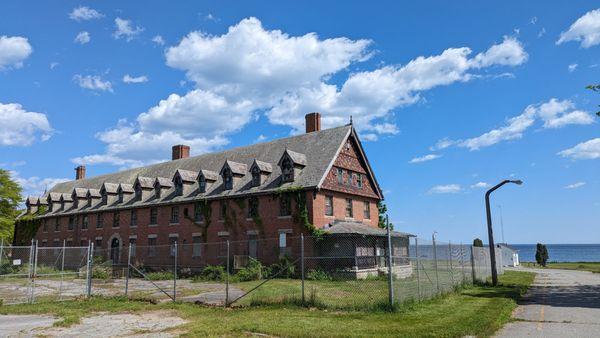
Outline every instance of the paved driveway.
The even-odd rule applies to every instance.
[[[496,336],[501,337],[600,337],[600,275],[589,272],[549,269],[530,269],[520,268],[519,270],[536,272],[537,276],[534,283],[513,314],[513,316],[517,321],[507,324]]]

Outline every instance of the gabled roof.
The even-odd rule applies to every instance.
[[[382,236],[387,236],[387,230],[375,227],[358,222],[347,221],[343,221],[335,220],[329,226],[324,228],[327,234],[334,235],[353,235]],[[414,235],[407,233],[402,232],[392,231],[390,236],[397,237],[414,237]]]
[[[52,192],[48,193],[47,201],[53,203],[60,202],[60,201],[62,194],[61,192]]]
[[[307,166],[307,162],[306,155],[302,153],[296,152],[289,149],[285,149],[284,155],[287,155],[295,165]],[[283,155],[278,163],[279,164],[280,164],[282,159],[283,159]]]
[[[155,186],[159,186],[162,188],[168,188],[173,187],[173,183],[172,180],[164,177],[157,177],[155,181]]]
[[[60,200],[64,202],[72,202],[73,200],[72,196],[70,195],[72,194],[67,193],[63,193],[62,195],[61,193],[61,197]]]
[[[100,192],[104,191],[108,194],[117,194],[118,192],[118,188],[119,184],[113,183],[104,182],[101,187],[100,190]]]
[[[254,166],[258,167],[261,172],[266,173],[272,173],[273,169],[271,164],[269,163],[258,160],[254,160],[253,165],[252,163],[251,169],[251,171]]]
[[[40,199],[37,197],[32,196],[28,196],[26,200],[26,205],[30,206],[31,205],[38,205]]]
[[[101,198],[100,190],[98,189],[88,189],[87,195],[88,199],[89,197],[94,198]]]
[[[199,180],[201,174],[204,178],[208,181],[216,181],[219,179],[219,175],[217,172],[209,170],[203,170],[205,169],[199,171],[198,178]]]
[[[133,184],[121,183],[118,188],[118,192],[129,193],[134,193]]]
[[[247,170],[247,165],[242,163],[235,162],[230,160],[226,160],[224,165],[220,172],[222,174],[224,168],[229,167],[229,168],[234,175],[244,176],[246,174]]]
[[[76,198],[87,198],[88,189],[84,188],[75,188],[73,191],[73,192],[72,196]]]
[[[153,189],[155,181],[155,179],[153,178],[148,177],[138,176],[135,181],[134,184],[139,184],[142,189]]]
[[[179,169],[175,172],[174,178],[178,176],[182,179],[183,182],[191,183],[195,182],[199,173],[194,171]]]

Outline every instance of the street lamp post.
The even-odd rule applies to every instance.
[[[490,206],[489,198],[491,193],[507,183],[513,183],[519,185],[523,183],[521,180],[504,180],[487,191],[485,195],[486,211],[489,241],[490,257],[492,277],[492,283],[495,287],[498,282],[496,263],[495,250],[495,246],[493,237],[492,222]]]

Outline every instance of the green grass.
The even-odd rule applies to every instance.
[[[596,273],[600,273],[600,262],[548,262],[546,268],[561,269],[571,270],[590,271]],[[527,267],[533,267],[540,268],[542,267],[534,263],[528,262],[524,262],[520,264]]]
[[[516,305],[516,300],[533,281],[534,273],[509,271],[500,277],[501,286],[491,287],[486,285],[469,287],[458,293],[454,293],[419,303],[409,302],[399,307],[396,312],[376,311],[334,311],[288,305],[269,305],[229,309],[204,307],[186,303],[169,303],[154,304],[145,300],[129,301],[122,297],[112,298],[94,297],[88,300],[79,300],[56,303],[43,303],[32,305],[17,305],[0,307],[0,314],[36,314],[49,313],[64,318],[58,325],[70,325],[78,322],[82,316],[101,311],[116,312],[134,312],[158,310],[172,310],[189,322],[179,329],[188,336],[246,336],[257,333],[276,336],[297,337],[386,336],[435,337],[490,336],[505,323],[510,320],[510,316]],[[285,287],[282,282],[279,287]]]

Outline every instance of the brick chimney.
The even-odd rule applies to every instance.
[[[321,130],[321,114],[318,112],[313,112],[305,115],[306,127],[306,133],[308,133]]]
[[[80,180],[85,178],[86,172],[86,167],[83,165],[81,165],[75,168],[76,174],[76,180]]]
[[[176,160],[180,159],[187,158],[190,156],[190,147],[186,145],[176,145],[172,147],[172,160]]]

